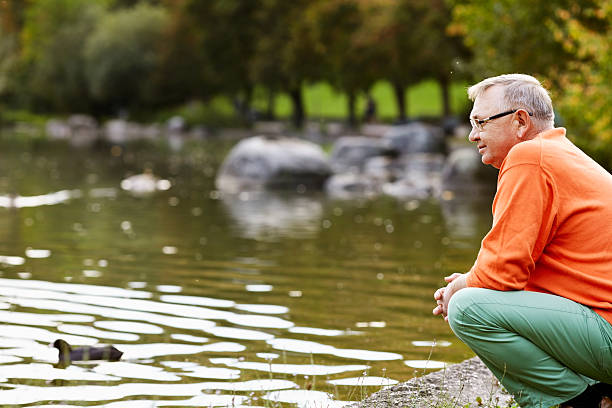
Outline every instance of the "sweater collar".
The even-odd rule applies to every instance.
[[[536,137],[539,137],[545,139],[555,139],[565,137],[566,133],[566,129],[562,127],[558,127],[560,128],[555,128],[543,131],[537,134]]]

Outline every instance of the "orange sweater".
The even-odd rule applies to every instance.
[[[504,160],[499,172],[497,192],[493,204],[493,226],[483,240],[476,262],[467,277],[467,285],[505,291],[512,290],[525,290],[550,293],[568,298],[591,308],[612,324],[612,176],[567,139],[563,127],[539,133],[534,139],[516,144]]]

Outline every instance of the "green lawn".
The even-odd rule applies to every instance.
[[[156,120],[163,122],[173,115],[181,115],[190,125],[203,124],[220,127],[229,127],[238,125],[233,104],[228,96],[217,96],[207,103],[196,101],[171,109],[156,113]],[[303,95],[307,119],[320,119],[343,120],[347,118],[346,95],[337,91],[327,83],[317,83],[304,86]],[[424,81],[407,90],[408,116],[412,118],[417,117],[439,117],[442,113],[441,93],[438,84],[434,81]],[[392,88],[388,82],[380,81],[373,86],[371,94],[377,104],[377,120],[391,122],[397,118],[396,104]],[[467,83],[457,82],[451,85],[451,106],[453,114],[464,114],[469,103],[466,95]],[[292,112],[292,105],[288,94],[277,94],[274,101],[276,118],[285,119],[290,117]],[[253,101],[253,107],[261,112],[266,112],[268,95],[265,89],[259,87],[254,90]],[[357,103],[357,112],[358,118],[362,117],[366,102],[365,95],[359,95]]]
[[[337,91],[326,83],[315,83],[304,87],[304,101],[307,116],[319,118],[347,118],[346,95]],[[440,116],[442,112],[442,106],[440,89],[437,83],[433,81],[424,81],[407,90],[408,112],[408,117],[429,116]],[[379,81],[372,89],[371,94],[377,105],[377,115],[380,120],[392,120],[397,117],[397,110],[392,88],[388,82]],[[461,113],[468,102],[466,92],[466,83],[454,83],[451,87],[451,105],[453,113]],[[275,99],[275,106],[276,114],[280,117],[287,117],[291,115],[291,102],[287,94],[280,94]],[[265,111],[266,105],[266,93],[262,90],[256,90],[255,94],[254,107],[259,110]],[[366,101],[364,95],[359,95],[357,103],[357,114],[361,115],[364,110]]]

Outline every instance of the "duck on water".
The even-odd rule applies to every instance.
[[[93,347],[95,346],[71,347],[69,343],[61,339],[57,339],[51,345],[59,350],[58,366],[69,366],[74,361],[89,361],[94,360],[119,361],[123,353],[112,345]]]

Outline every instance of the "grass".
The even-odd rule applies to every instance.
[[[180,115],[191,125],[204,124],[218,127],[242,125],[236,115],[235,110],[231,100],[225,96],[219,96],[206,103],[196,101],[186,104],[175,109],[169,109],[157,115],[157,120],[164,121],[174,115]],[[343,93],[336,90],[327,83],[320,82],[303,86],[303,94],[306,117],[311,119],[332,120],[344,120],[348,117],[347,96]],[[442,115],[442,100],[439,85],[434,81],[424,81],[406,90],[407,102],[407,113],[409,117],[438,117]],[[381,81],[372,86],[371,95],[376,103],[378,120],[385,122],[392,122],[398,117],[392,86],[387,82]],[[461,82],[451,84],[450,95],[452,112],[460,115],[467,109],[468,101],[465,92],[466,84]],[[292,116],[292,104],[289,96],[283,92],[274,96],[274,113],[278,119],[285,120]],[[267,112],[268,94],[265,89],[258,87],[254,89],[252,107],[259,112]],[[360,94],[356,102],[356,111],[358,118],[362,116],[366,103],[366,95]]]
[[[347,96],[343,93],[339,92],[328,84],[320,82],[304,86],[303,93],[306,113],[307,117],[345,119],[348,115],[347,104]],[[406,90],[408,117],[433,116],[440,116],[442,112],[442,102],[440,89],[436,81],[424,81]],[[378,118],[385,121],[392,121],[398,116],[392,87],[388,82],[379,81],[372,87],[371,95],[376,102]],[[452,112],[463,112],[467,104],[467,99],[465,95],[466,83],[452,83],[450,93]],[[275,99],[275,112],[280,117],[290,117],[292,108],[289,96],[285,94],[278,94]],[[260,111],[265,111],[267,102],[267,95],[263,89],[256,89],[253,106]],[[359,95],[357,99],[357,113],[360,117],[365,108],[366,102],[365,95]]]

